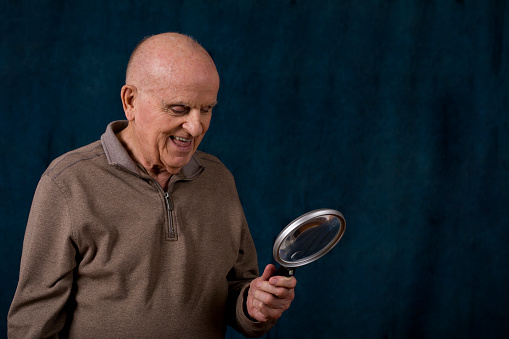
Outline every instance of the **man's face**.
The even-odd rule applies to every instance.
[[[216,103],[219,86],[219,80],[216,72],[208,72],[201,69],[190,69],[180,73],[173,72],[171,76],[153,80],[155,84],[136,89],[136,95],[133,105],[135,110],[134,129],[137,144],[138,156],[142,157],[144,164],[148,164],[151,170],[164,171],[175,174],[188,163],[203,138],[209,127],[211,119],[212,109]]]

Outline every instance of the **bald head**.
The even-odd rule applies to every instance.
[[[216,68],[212,59],[205,49],[193,39],[185,35],[177,33],[164,33],[146,38],[140,42],[131,55],[126,72],[126,84],[132,85],[147,90],[155,86],[160,86],[171,81],[173,77],[183,76],[190,67],[197,69],[207,75],[213,74],[218,77]]]

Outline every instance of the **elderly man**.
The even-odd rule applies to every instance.
[[[212,59],[200,45],[188,37],[173,32],[149,37],[137,46],[129,62],[121,97],[127,121],[112,122],[99,141],[66,154],[53,161],[42,176],[35,194],[24,240],[19,283],[8,315],[8,333],[11,338],[71,337],[76,338],[224,338],[227,323],[246,336],[260,336],[269,330],[294,298],[295,278],[271,277],[276,268],[269,264],[259,278],[255,250],[231,174],[218,159],[197,149],[209,126],[219,87],[219,77]]]

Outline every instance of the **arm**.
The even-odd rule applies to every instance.
[[[251,317],[248,312],[246,306],[246,302],[251,282],[258,277],[258,266],[256,250],[244,217],[242,215],[241,239],[240,237],[239,249],[236,263],[227,276],[229,284],[229,295],[227,309],[227,318],[228,324],[246,337],[258,337],[263,335],[273,327],[276,321],[271,321],[261,322]]]
[[[291,302],[294,296],[294,288],[297,280],[293,277],[289,278],[285,277],[270,277],[275,273],[276,269],[272,264],[266,267],[262,276],[258,278],[258,267],[255,248],[246,225],[243,239],[244,245],[239,252],[237,263],[228,276],[230,284],[230,293],[229,310],[235,309],[235,317],[233,321],[230,315],[229,324],[246,337],[257,337],[261,336],[270,330],[275,324],[284,311],[289,308]]]
[[[66,319],[65,306],[68,300],[72,286],[76,252],[72,237],[69,208],[61,190],[57,186],[48,176],[44,175],[41,179],[35,194],[26,230],[23,248],[18,286],[8,316],[8,336],[14,338],[27,338],[56,337],[59,331],[64,327]]]

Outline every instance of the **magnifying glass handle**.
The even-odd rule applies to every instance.
[[[277,271],[272,275],[275,276],[280,276],[289,277],[294,276],[296,268],[287,268],[283,266],[280,266]]]

